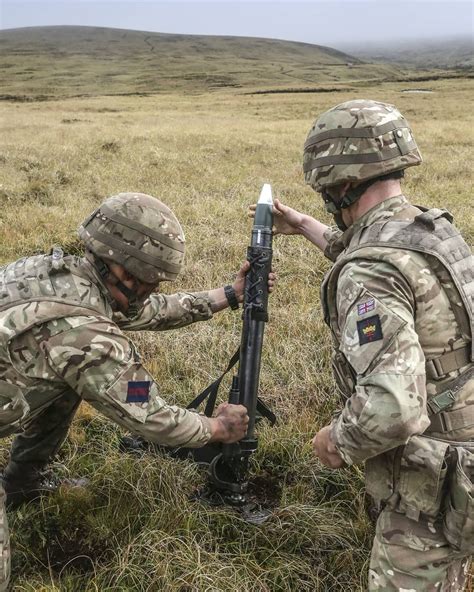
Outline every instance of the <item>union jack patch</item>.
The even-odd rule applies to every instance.
[[[129,381],[127,385],[127,392],[126,403],[143,403],[148,402],[149,398],[149,394],[151,382],[149,381]]]
[[[357,305],[358,313],[359,317],[365,314],[374,310],[375,308],[375,301],[372,297],[371,299]]]

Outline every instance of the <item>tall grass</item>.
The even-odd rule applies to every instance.
[[[363,476],[359,467],[331,472],[312,458],[310,440],[316,430],[326,424],[339,404],[329,369],[330,338],[321,317],[318,288],[329,263],[301,238],[278,237],[275,241],[275,266],[280,282],[271,300],[271,320],[267,327],[260,393],[279,415],[277,427],[262,426],[253,469],[254,484],[275,508],[271,520],[259,527],[250,526],[232,513],[190,501],[190,496],[205,480],[196,465],[146,454],[140,457],[118,453],[120,429],[85,405],[80,411],[55,466],[60,475],[88,475],[92,484],[86,492],[62,491],[38,505],[27,506],[9,515],[12,532],[14,591],[223,591],[227,592],[356,591],[364,589],[373,528],[364,510]],[[193,96],[107,97],[28,103],[2,102],[4,129],[0,151],[0,264],[61,244],[74,253],[81,250],[74,233],[79,222],[105,197],[121,191],[141,191],[161,198],[178,214],[187,235],[187,261],[183,276],[166,290],[200,290],[228,283],[244,258],[250,228],[246,207],[257,198],[262,182],[272,182],[275,194],[286,203],[329,222],[316,194],[304,186],[301,169],[302,144],[313,120],[319,112],[350,98],[367,97],[395,103],[411,122],[426,163],[407,172],[406,191],[415,203],[449,208],[468,240],[473,241],[472,169],[473,115],[467,106],[472,94],[472,80],[430,82],[431,94],[405,94],[400,83],[361,87],[350,93],[248,96],[223,94]],[[143,333],[133,336],[167,400],[184,404],[220,372],[239,342],[240,316],[227,310],[209,322],[162,334]],[[6,441],[1,454],[7,457]]]

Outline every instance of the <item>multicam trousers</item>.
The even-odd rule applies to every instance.
[[[10,455],[10,460],[5,472],[13,476],[20,475],[28,476],[31,472],[42,470],[56,453],[66,437],[72,420],[81,400],[79,396],[72,391],[67,390],[45,408],[33,414],[32,418],[26,423],[22,432],[16,436],[13,442]],[[10,555],[9,536],[5,506],[5,493],[0,483],[0,592],[7,592],[10,573]]]
[[[440,522],[431,522],[421,516],[418,522],[408,518],[403,514],[386,507],[380,515],[377,522],[376,533],[372,550],[369,573],[369,590],[375,592],[462,592],[465,588],[471,557],[465,556],[451,548],[443,535]]]

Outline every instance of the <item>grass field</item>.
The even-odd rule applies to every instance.
[[[315,431],[327,423],[338,404],[329,368],[329,335],[322,320],[317,289],[329,263],[302,238],[276,237],[275,266],[280,282],[271,300],[271,320],[267,328],[260,393],[280,416],[276,428],[262,426],[252,479],[275,508],[273,517],[261,527],[252,527],[230,512],[206,508],[189,500],[190,495],[205,479],[193,464],[148,455],[138,458],[118,453],[119,429],[87,407],[82,408],[57,461],[59,473],[89,476],[92,487],[80,494],[64,491],[36,506],[27,506],[9,516],[12,533],[14,590],[26,592],[158,591],[203,592],[364,591],[373,528],[364,511],[363,474],[359,467],[332,472],[311,458],[310,440]],[[356,86],[349,92],[304,94],[248,95],[226,92],[196,95],[181,93],[142,97],[86,97],[37,102],[4,101],[1,105],[4,131],[0,153],[0,264],[59,244],[76,253],[79,246],[74,232],[80,220],[105,197],[121,191],[140,191],[160,197],[176,212],[184,227],[188,243],[186,269],[178,281],[165,290],[200,290],[229,283],[243,258],[250,234],[247,205],[255,201],[263,182],[270,182],[280,200],[329,222],[317,195],[304,185],[301,167],[303,141],[315,115],[337,103],[362,96],[395,103],[411,122],[426,163],[407,172],[406,193],[415,203],[448,208],[472,244],[473,240],[472,168],[473,116],[470,104],[474,83],[461,79],[411,84],[391,83]],[[146,333],[134,336],[166,399],[184,404],[220,373],[239,342],[240,316],[227,310],[206,323],[163,334]],[[410,88],[433,90],[426,94],[401,92]],[[2,453],[5,459],[9,448],[4,441]]]

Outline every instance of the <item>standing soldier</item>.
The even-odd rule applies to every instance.
[[[303,235],[323,251],[334,264],[322,285],[322,303],[333,341],[333,364],[335,376],[346,405],[332,423],[319,431],[313,441],[314,451],[324,465],[334,468],[365,462],[367,492],[374,498],[380,512],[370,562],[369,589],[375,591],[435,592],[463,590],[474,545],[474,408],[473,336],[474,258],[446,210],[413,207],[402,193],[400,183],[405,169],[421,163],[421,157],[407,121],[393,106],[375,101],[353,100],[334,107],[317,119],[309,133],[304,150],[305,182],[322,195],[327,211],[334,215],[339,231],[329,227],[276,201],[275,220],[277,233]]]
[[[170,209],[153,197],[138,193],[122,193],[108,199],[82,223],[78,233],[87,250],[84,258],[67,255],[58,247],[51,254],[23,258],[0,269],[0,432],[3,436],[20,431],[14,439],[0,492],[0,543],[1,547],[0,590],[7,590],[9,575],[9,538],[4,505],[5,493],[9,506],[33,499],[49,487],[42,480],[42,471],[64,441],[74,414],[83,399],[123,427],[149,441],[172,446],[200,447],[211,441],[236,442],[245,435],[248,421],[247,410],[241,405],[221,404],[214,419],[168,404],[161,398],[157,384],[144,367],[132,343],[122,330],[165,330],[212,318],[212,314],[227,307],[237,308],[242,297],[247,263],[242,266],[233,285],[197,293],[180,293],[168,296],[156,293],[160,282],[175,280],[183,264],[185,240],[180,224]]]

